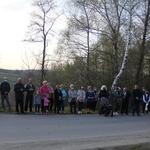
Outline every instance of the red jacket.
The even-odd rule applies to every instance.
[[[48,93],[49,95],[49,88],[46,86],[41,86],[40,89],[41,96],[42,100]]]

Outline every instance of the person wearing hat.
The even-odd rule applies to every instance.
[[[4,100],[5,101],[6,100],[7,105],[9,109],[9,111],[11,111],[11,107],[9,99],[8,94],[9,93],[11,88],[10,89],[10,84],[8,82],[7,77],[4,77],[4,81],[0,84],[1,98],[2,104],[2,109],[5,110]]]

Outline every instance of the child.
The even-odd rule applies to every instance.
[[[34,100],[35,110],[35,114],[38,115],[40,114],[40,110],[41,100],[40,92],[38,90],[34,96]]]
[[[44,114],[46,114],[46,110],[48,109],[49,103],[49,95],[47,94],[44,98]]]

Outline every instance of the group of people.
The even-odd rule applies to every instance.
[[[87,98],[87,113],[90,113],[91,110],[95,110],[94,106],[95,98],[95,92],[93,91],[91,86],[89,86],[87,91],[86,93],[83,86],[81,86],[77,91],[72,83],[70,86],[69,90],[67,92],[64,88],[64,84],[58,85],[57,84],[54,90],[53,89],[50,85],[51,84],[46,82],[48,81],[43,81],[43,85],[41,86],[39,90],[34,97],[35,107],[38,105],[38,111],[36,108],[35,113],[39,114],[40,112],[40,105],[41,107],[41,113],[46,114],[47,114],[47,110],[48,111],[52,112],[52,108],[54,108],[54,113],[58,113],[58,114],[62,113],[63,114],[65,110],[66,103],[68,102],[70,110],[70,113],[74,114],[79,113],[77,114],[82,114],[82,110],[85,99]],[[37,101],[38,98],[38,103],[36,103]],[[78,113],[77,111],[78,109]]]
[[[150,109],[150,95],[148,91],[149,90],[146,90],[144,86],[141,91],[138,86],[139,85],[135,85],[133,90],[132,91],[126,90],[128,89],[126,87],[124,87],[122,92],[120,87],[116,87],[114,91],[111,90],[109,94],[107,91],[107,87],[104,85],[103,85],[99,93],[99,97],[103,104],[107,106],[107,105],[112,107],[113,115],[118,115],[118,111],[120,107],[121,108],[120,112],[122,116],[124,112],[127,116],[129,112],[129,104],[132,104],[132,116],[134,116],[136,111],[138,117],[139,115],[140,117],[140,110],[142,111],[142,115],[146,114],[147,116]]]
[[[68,91],[65,90],[63,84],[59,85],[56,85],[55,89],[52,88],[51,84],[44,80],[41,87],[37,90],[33,83],[31,78],[29,78],[28,83],[24,85],[21,78],[17,78],[17,82],[14,86],[15,97],[16,107],[16,114],[22,113],[21,114],[32,112],[33,107],[34,105],[34,110],[35,114],[47,114],[48,112],[52,112],[60,114],[65,112],[65,107],[68,102],[69,105],[70,113],[74,114],[79,113],[77,114],[82,114],[82,110],[85,105],[86,107],[86,114],[90,114],[91,112],[96,110],[96,106],[98,99],[102,103],[112,108],[113,115],[118,115],[119,111],[122,115],[124,112],[127,116],[129,112],[129,102],[132,97],[132,114],[134,117],[135,111],[139,117],[140,115],[140,106],[142,106],[142,114],[148,114],[149,110],[150,102],[150,94],[144,87],[141,91],[136,84],[133,91],[129,91],[125,86],[122,91],[121,88],[117,87],[109,92],[108,92],[107,88],[104,84],[99,91],[96,91],[96,88],[92,88],[92,86],[88,86],[86,91],[82,85],[77,90],[74,85],[75,84],[71,84]],[[10,85],[8,82],[6,77],[4,77],[4,81],[0,85],[2,108],[5,111],[5,106],[4,101],[6,101],[9,111],[11,111],[11,106],[8,95],[10,91]],[[24,94],[26,92],[25,102],[24,100]]]

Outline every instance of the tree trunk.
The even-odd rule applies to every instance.
[[[144,62],[145,53],[145,49],[146,45],[145,47],[146,40],[146,37],[148,29],[150,14],[150,0],[148,0],[147,11],[145,20],[144,25],[144,29],[142,41],[140,48],[140,54],[139,58],[140,56],[137,70],[135,77],[135,83],[138,84],[140,79],[142,75],[142,71]]]
[[[113,43],[114,49],[114,78],[118,73],[118,40],[116,39],[115,38],[119,38],[116,36],[115,37],[114,39],[116,41]],[[119,33],[119,32],[118,31],[118,33]]]
[[[42,83],[45,78],[45,63],[46,49],[46,36],[44,36],[43,45],[43,49],[42,60],[41,73],[41,77],[40,82],[42,86]]]
[[[130,46],[131,40],[131,32],[132,18],[132,13],[131,4],[131,0],[130,1],[130,9],[129,14],[130,12],[130,18],[128,32],[127,42],[126,45],[124,57],[121,68],[118,74],[115,78],[112,85],[112,89],[114,89],[118,82],[126,67],[127,60],[129,53]]]
[[[84,3],[83,7],[85,12],[87,24],[87,30],[86,28],[87,32],[87,69],[86,67],[87,75],[87,81],[88,85],[91,85],[90,72],[90,33],[89,29],[90,31],[89,19],[85,6],[86,1],[84,1]]]

